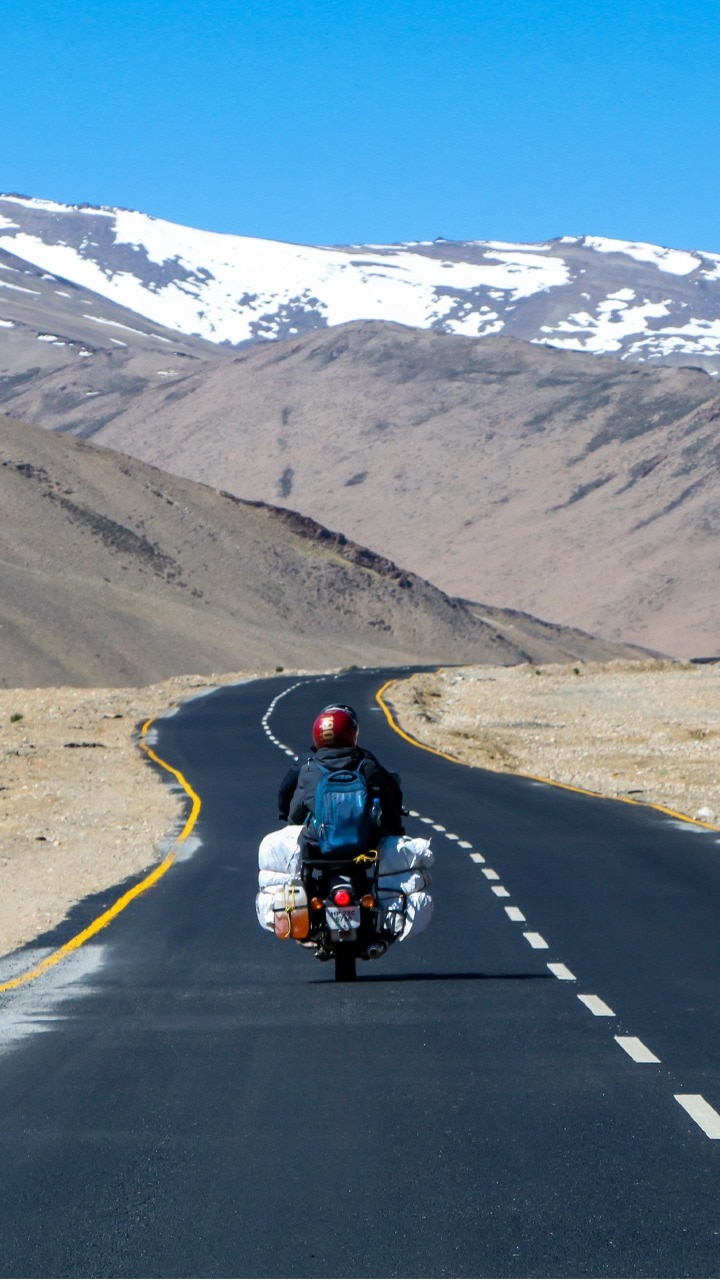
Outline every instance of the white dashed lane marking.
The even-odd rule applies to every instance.
[[[623,1050],[637,1063],[659,1063],[660,1060],[639,1038],[631,1036],[617,1036],[613,1037]]]
[[[505,910],[510,920],[517,922],[526,922],[526,917],[518,907],[514,906],[506,906]]]
[[[296,753],[290,748],[276,737],[269,726],[270,718],[278,702],[305,682],[300,680],[276,696],[269,705],[261,720],[261,725],[269,741],[281,751],[291,758],[296,758]]]
[[[674,1094],[675,1099],[707,1136],[712,1139],[720,1139],[720,1114],[699,1094]],[[474,864],[485,864],[484,856],[472,850],[472,843],[447,830],[444,826],[414,810],[409,810],[409,816],[432,828],[463,849],[470,851],[469,855]],[[659,1063],[660,1059],[637,1037],[616,1035],[614,1039],[635,1063]],[[295,752],[275,737],[269,725],[270,717],[278,701],[293,690],[289,688],[275,698],[262,718],[261,725],[269,740],[288,756],[295,758]],[[611,1018],[617,1015],[598,995],[582,993],[577,997],[594,1016]],[[575,974],[562,962],[549,962],[547,968],[560,981],[577,981]],[[524,931],[523,936],[534,950],[549,950],[548,944],[541,934],[533,931]],[[518,906],[505,906],[505,912],[512,922],[526,923],[526,917]],[[509,898],[511,893],[500,883],[491,883],[492,892],[499,898]],[[497,882],[501,876],[493,869],[483,865],[483,875],[488,881]]]
[[[688,1094],[674,1094],[676,1100],[699,1126],[709,1139],[720,1139],[720,1115],[705,1099],[702,1095]]]
[[[606,1017],[615,1017],[614,1011],[597,995],[584,994],[578,994],[577,997],[595,1016]]]

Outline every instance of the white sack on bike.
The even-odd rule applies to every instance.
[[[289,875],[298,874],[300,855],[298,840],[303,826],[291,825],[265,835],[260,844],[258,854],[258,864],[260,872],[279,872]],[[266,883],[279,883],[276,881],[266,881]]]
[[[402,921],[402,930],[398,934],[400,941],[416,936],[427,928],[432,917],[434,905],[428,890],[431,878],[429,868],[435,860],[428,840],[403,836],[385,836],[378,842],[378,899],[384,915]],[[274,930],[274,903],[277,889],[295,879],[300,871],[299,838],[302,826],[290,825],[265,836],[259,847],[259,891],[256,898],[256,911],[259,925],[270,932]]]
[[[425,839],[393,835],[384,837],[378,842],[379,870],[381,875],[397,873],[407,870],[433,866],[434,854],[430,847],[430,842]]]

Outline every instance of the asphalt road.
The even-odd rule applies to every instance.
[[[720,847],[718,834],[674,822],[657,813],[460,766],[409,745],[390,728],[373,698],[385,675],[358,672],[339,678],[261,682],[219,690],[160,722],[156,751],[185,775],[203,800],[194,850],[79,953],[27,989],[1,998],[0,1273],[6,1276],[311,1277],[717,1276],[720,1272],[720,1149],[674,1097],[699,1094],[720,1112]],[[316,710],[335,697],[358,707],[364,743],[402,774],[412,833],[433,834],[437,912],[430,931],[362,969],[357,984],[335,985],[331,967],[259,930],[254,913],[257,843],[276,824],[275,791],[291,750],[303,751]]]

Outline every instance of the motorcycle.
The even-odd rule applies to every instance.
[[[325,854],[300,858],[297,843],[300,827],[272,833],[262,841],[260,852],[260,885],[256,903],[259,924],[280,939],[293,940],[323,962],[334,961],[335,981],[350,982],[357,978],[357,960],[370,961],[380,958],[397,941],[422,932],[432,917],[432,898],[428,892],[432,855],[427,840],[388,836],[379,842],[379,851],[372,850],[355,856],[331,857]]]
[[[303,880],[308,901],[308,943],[315,946],[315,956],[322,961],[334,960],[336,982],[355,981],[358,958],[368,961],[380,958],[395,940],[402,928],[393,928],[394,920],[382,911],[378,881],[378,859],[376,853],[373,860],[368,854],[352,860],[330,861],[326,859],[306,860],[303,866]]]

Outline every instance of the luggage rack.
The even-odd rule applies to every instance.
[[[317,857],[302,857],[300,863],[300,870],[308,866],[337,871],[347,870],[354,866],[363,869],[378,865],[379,857],[375,849],[368,852],[354,855],[350,854],[343,858],[321,855]]]
[[[361,878],[365,886],[372,891],[377,903],[374,910],[377,914],[381,932],[394,939],[402,933],[406,922],[407,904],[407,895],[398,888],[384,889],[380,883],[379,862],[376,851],[372,850],[365,855],[349,855],[344,858],[332,858],[322,855],[312,858],[303,857],[299,869],[302,879],[306,881],[306,870],[310,872],[307,880],[320,880],[324,874],[348,876],[357,889],[356,881]],[[387,909],[385,902],[401,903],[400,908]],[[312,872],[320,872],[314,877]]]
[[[299,872],[303,880],[319,881],[330,875],[340,875],[349,877],[355,887],[360,883],[371,888],[377,898],[379,858],[376,851],[368,851],[368,854],[350,855],[343,858],[322,856],[301,859]]]

